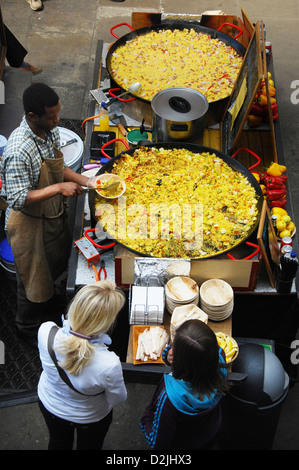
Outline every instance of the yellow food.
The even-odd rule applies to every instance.
[[[279,237],[281,238],[285,237],[289,237],[291,236],[291,232],[289,230],[285,230],[280,232],[279,233]]]
[[[273,207],[271,210],[271,215],[275,215],[277,217],[276,222],[276,226],[278,238],[282,238],[285,236],[292,236],[294,232],[295,228],[295,225],[291,219],[291,218],[285,209],[277,207]]]
[[[277,223],[276,227],[279,233],[280,232],[281,232],[285,230],[286,228],[286,222],[281,219],[278,221],[277,222]]]
[[[123,187],[120,181],[111,179],[104,181],[102,181],[98,187],[97,193],[100,195],[102,195],[108,197],[118,197],[121,193],[123,189]],[[112,184],[114,183],[118,183],[118,185],[110,189],[104,190],[106,191],[101,191],[101,189],[103,189]]]
[[[197,32],[192,28],[181,30],[162,29],[158,31],[151,31],[136,37],[117,48],[111,58],[111,74],[114,80],[126,90],[134,82],[141,82],[141,88],[135,94],[146,100],[151,100],[155,94],[162,90],[173,87],[188,87],[199,91],[211,102],[221,99],[230,95],[242,63],[242,57],[230,46],[218,39],[213,39],[209,35]]]
[[[234,338],[231,337],[222,332],[217,332],[216,335],[217,340],[218,344],[223,350],[225,354],[226,360],[228,362],[232,361],[237,353],[238,351],[238,345]]]
[[[287,225],[286,229],[289,230],[291,234],[292,234],[295,229],[295,225],[292,221]]]
[[[284,215],[280,218],[286,223],[287,226],[291,221],[291,217],[288,215]]]
[[[256,222],[258,213],[256,192],[244,174],[235,171],[216,155],[208,153],[194,153],[184,148],[180,149],[173,148],[169,149],[152,147],[146,148],[140,147],[131,155],[124,153],[113,165],[113,173],[121,177],[126,184],[126,194],[117,200],[107,200],[97,199],[95,210],[96,217],[111,236],[134,251],[157,257],[188,258],[205,258],[230,249],[246,237],[251,228]]]
[[[253,176],[255,177],[258,182],[260,182],[260,175],[258,173],[252,172]]]
[[[272,214],[275,215],[279,214],[280,215],[288,215],[287,211],[284,209],[280,207],[273,207],[271,211]]]

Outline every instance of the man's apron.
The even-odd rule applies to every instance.
[[[16,267],[26,292],[27,299],[36,303],[45,302],[54,296],[54,282],[67,268],[71,239],[69,234],[65,198],[59,194],[41,203],[26,207],[21,211],[11,210],[8,218],[7,227],[8,237],[12,250]],[[55,158],[42,158],[40,177],[37,190],[63,181],[64,158],[63,153],[53,145]]]

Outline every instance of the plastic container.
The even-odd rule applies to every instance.
[[[104,109],[106,108],[101,108],[100,111],[99,122],[100,130],[101,132],[105,132],[109,131],[109,115],[108,110]],[[103,114],[102,112],[103,110]]]
[[[81,138],[74,132],[66,128],[58,127],[60,135],[61,142],[65,141],[66,142],[71,140],[76,139],[76,142],[61,148],[62,154],[63,152],[65,162],[72,170],[77,171],[80,169],[82,162],[83,148],[83,142]]]
[[[250,343],[239,344],[239,354],[232,367],[232,372],[247,374],[247,378],[241,384],[233,385],[229,392],[222,400],[222,408],[223,422],[219,440],[219,447],[223,449],[246,450],[271,450],[280,414],[282,404],[287,395],[289,387],[289,378],[277,356],[262,344]]]
[[[16,272],[15,268],[14,259],[11,248],[6,237],[0,242],[0,265],[5,271],[7,278],[15,280],[16,276]]]
[[[7,143],[7,139],[2,135],[0,135],[0,156],[2,156],[6,145]]]
[[[129,144],[132,148],[141,144],[138,143],[142,141],[148,139],[148,133],[146,132],[141,132],[141,130],[139,129],[134,129],[127,134],[127,140]]]

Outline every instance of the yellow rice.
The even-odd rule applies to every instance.
[[[194,153],[186,149],[168,149],[152,147],[148,148],[141,147],[135,150],[134,155],[124,154],[114,164],[112,173],[118,175],[125,181],[127,189],[122,199],[125,195],[126,219],[120,217],[118,200],[104,201],[101,197],[96,200],[96,216],[110,233],[112,216],[107,217],[103,203],[109,204],[115,213],[115,231],[112,235],[123,244],[136,251],[157,257],[192,258],[204,258],[231,249],[245,237],[255,222],[258,214],[257,205],[257,196],[254,188],[243,174],[235,171],[220,158],[211,153]],[[180,234],[173,221],[171,211],[167,214],[153,210],[160,207],[166,203],[167,208],[179,205],[182,215],[187,204],[191,208],[192,220],[190,230],[184,233],[182,219]],[[186,241],[190,242],[196,230],[194,206],[202,203],[203,211],[202,225],[203,243],[199,249],[186,249]],[[153,224],[159,222],[159,237],[151,240]],[[171,231],[164,233],[164,224],[168,225]]]
[[[146,34],[140,35],[117,48],[111,58],[111,74],[114,80],[125,89],[135,82],[141,82],[141,88],[135,94],[144,99],[151,100],[155,94],[162,90],[173,87],[185,87],[194,89],[200,92],[211,102],[224,98],[230,95],[242,63],[242,58],[235,49],[218,39],[212,39],[209,34],[198,33],[193,28],[181,30],[168,30],[152,31]]]

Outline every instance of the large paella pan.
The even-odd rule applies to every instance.
[[[126,111],[143,113],[143,117],[147,122],[151,113],[151,99],[155,94],[164,89],[178,86],[182,86],[198,90],[208,99],[210,106],[208,117],[208,125],[220,121],[238,74],[246,50],[239,42],[221,32],[195,24],[180,22],[147,27],[132,31],[118,39],[109,49],[106,60],[106,66],[113,87],[118,87],[122,90],[127,90],[132,83],[141,82],[141,89],[132,95],[136,98],[133,106],[126,105]]]
[[[106,233],[117,242],[140,256],[168,257],[177,258],[202,259],[211,258],[228,252],[247,241],[257,228],[263,201],[263,197],[259,184],[250,171],[232,157],[225,155],[219,151],[200,145],[175,142],[177,143],[159,143],[127,150],[110,160],[96,174],[111,173],[119,175],[126,182],[126,191],[121,198],[110,201],[103,199],[93,191],[89,193],[89,203],[94,223],[98,221],[103,235]]]

